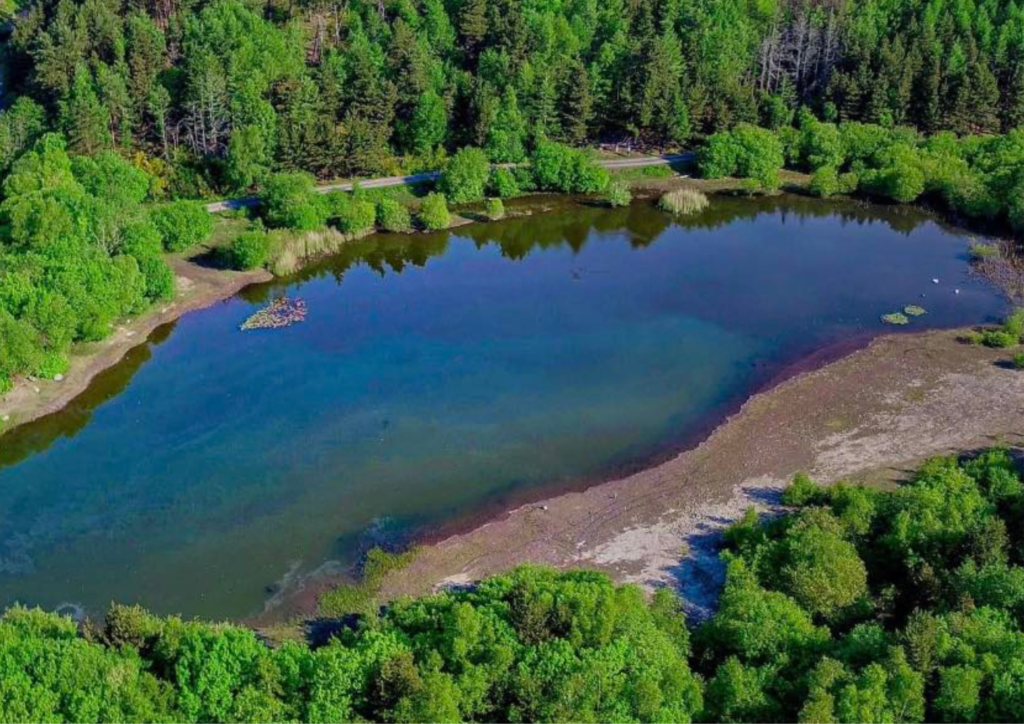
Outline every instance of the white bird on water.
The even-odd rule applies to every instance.
[[[933,278],[932,281],[933,284],[937,284],[939,283],[939,279],[937,278]]]

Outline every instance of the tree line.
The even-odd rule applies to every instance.
[[[116,148],[162,179],[161,189],[178,197],[242,191],[259,183],[269,172],[301,170],[332,177],[437,167],[447,153],[467,145],[484,148],[493,162],[520,162],[541,138],[579,146],[605,137],[674,145],[744,123],[776,128],[790,124],[801,105],[828,122],[857,121],[963,134],[1008,131],[1024,122],[1024,9],[1007,0],[646,0],[326,0],[309,3],[243,0],[48,0],[34,3],[16,18],[5,56],[11,95],[20,101],[0,116],[0,167],[6,167],[39,130],[62,131],[75,154]]]
[[[465,589],[398,601],[381,610],[358,603],[361,615],[340,620],[330,636],[314,645],[295,639],[269,647],[252,631],[238,626],[156,617],[137,607],[114,605],[99,625],[16,606],[0,618],[0,717],[5,721],[409,721],[835,722],[1018,721],[1024,704],[1024,490],[1017,464],[1005,450],[995,448],[970,459],[938,458],[925,463],[910,483],[889,491],[843,484],[822,488],[800,474],[783,494],[789,513],[763,521],[751,510],[725,533],[726,580],[715,615],[696,626],[689,625],[676,595],[664,587],[648,598],[636,586],[616,586],[602,573],[525,567]]]

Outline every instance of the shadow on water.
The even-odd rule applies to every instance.
[[[246,288],[239,295],[254,304],[264,301],[288,286],[313,279],[331,277],[340,283],[348,270],[363,265],[382,275],[388,272],[400,273],[408,266],[424,267],[430,259],[445,254],[452,235],[473,239],[479,249],[492,244],[500,248],[503,258],[523,260],[532,252],[564,246],[578,253],[599,233],[629,232],[633,248],[649,247],[673,225],[690,230],[715,230],[740,221],[755,221],[759,216],[780,214],[782,222],[833,217],[841,226],[883,224],[897,233],[907,235],[923,224],[931,222],[953,231],[959,228],[944,223],[934,214],[912,207],[876,204],[854,199],[825,200],[793,194],[746,197],[716,196],[715,202],[694,216],[674,218],[662,212],[652,213],[655,202],[649,199],[639,200],[627,207],[610,209],[573,197],[540,195],[511,200],[507,203],[509,218],[469,225],[448,231],[426,234],[376,234],[346,244],[339,252],[292,275]]]
[[[675,218],[660,212],[652,213],[654,201],[646,199],[618,209],[603,208],[583,198],[539,195],[508,201],[509,218],[465,226],[454,230],[429,234],[375,234],[346,244],[337,254],[307,267],[296,274],[242,289],[238,296],[249,303],[262,304],[293,285],[314,279],[331,278],[340,284],[348,270],[364,266],[382,276],[388,273],[400,274],[409,267],[425,267],[431,259],[444,255],[454,234],[471,239],[479,249],[494,244],[505,259],[522,260],[537,251],[564,246],[578,253],[598,234],[628,232],[632,248],[650,247],[672,224],[690,230],[715,230],[740,221],[753,221],[763,215],[780,214],[783,222],[832,217],[843,226],[850,224],[867,225],[882,223],[897,233],[907,234],[928,221],[954,231],[960,230],[941,221],[939,216],[913,207],[874,204],[855,199],[824,200],[795,194],[759,197],[716,196],[715,202],[695,216]],[[61,410],[21,426],[0,438],[0,469],[12,466],[50,447],[57,439],[73,437],[88,424],[95,409],[122,393],[135,375],[152,356],[154,349],[168,339],[176,328],[174,322],[157,328],[144,343],[130,350],[120,362],[97,375],[87,389]],[[220,257],[210,256],[209,264],[221,264]]]
[[[33,455],[45,451],[57,440],[74,438],[89,423],[96,409],[124,392],[134,376],[152,356],[154,349],[164,343],[171,335],[177,323],[172,322],[156,328],[143,343],[129,350],[119,362],[95,376],[87,389],[58,411],[22,425],[0,437],[0,470],[19,463]]]

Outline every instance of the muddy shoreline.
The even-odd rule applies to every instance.
[[[920,373],[937,375],[974,357],[982,369],[996,366],[1009,353],[962,345],[958,340],[964,330],[936,330],[921,332],[867,333],[835,342],[782,365],[748,393],[729,401],[684,435],[668,441],[653,454],[597,476],[513,491],[430,529],[415,530],[396,544],[417,546],[421,553],[409,568],[389,574],[382,586],[382,599],[421,594],[449,584],[464,584],[530,561],[559,567],[580,566],[604,570],[618,580],[658,585],[666,581],[639,580],[628,566],[623,569],[589,557],[586,536],[567,546],[535,520],[541,516],[548,522],[569,510],[571,522],[582,515],[629,519],[629,525],[599,524],[600,537],[648,528],[652,536],[666,510],[660,506],[637,505],[645,498],[662,495],[659,489],[686,461],[719,454],[715,442],[738,428],[746,428],[763,410],[781,407],[787,424],[804,412],[789,406],[787,399],[807,388],[816,396],[823,376],[830,377],[837,367],[840,377],[868,374],[868,383],[850,391],[870,397],[892,380],[886,375],[870,374],[881,360],[896,365],[922,343],[927,347],[937,346],[937,356]],[[696,616],[708,610],[718,580],[717,531],[752,505],[765,511],[778,507],[777,496],[791,475],[814,466],[795,465],[788,472],[714,488],[680,510],[686,522],[674,548],[688,547],[689,556],[680,556],[677,567],[693,569],[675,580]],[[282,590],[277,590],[262,613],[243,619],[252,626],[263,627],[316,616],[318,595],[335,586],[355,581],[354,573],[326,564],[315,572],[294,579]],[[1011,386],[1018,383],[1024,395],[1024,374],[1005,378]],[[1024,443],[1024,400],[1022,396],[1018,428]],[[652,559],[646,552],[631,564],[650,563]],[[926,449],[910,457],[919,459],[931,453]],[[834,482],[835,478],[826,474],[823,481]],[[522,558],[509,550],[525,551]],[[885,481],[900,477],[883,474]],[[688,492],[700,493],[699,484]]]
[[[831,351],[804,360],[784,372],[771,387],[753,395],[699,444],[657,465],[577,491],[532,501],[460,531],[438,529],[409,568],[389,574],[380,591],[385,599],[468,583],[526,562],[603,570],[617,580],[648,586],[671,585],[681,589],[694,612],[706,609],[716,590],[718,533],[749,506],[770,509],[778,504],[778,493],[795,472],[806,471],[825,483],[845,479],[878,484],[903,479],[923,458],[999,444],[1024,445],[1024,375],[1006,365],[1009,352],[961,345],[957,330],[879,336],[866,346],[825,364]]]
[[[250,285],[268,281],[273,277],[264,270],[245,272],[218,270],[205,267],[191,259],[172,257],[168,261],[176,277],[177,294],[174,300],[159,305],[134,319],[120,322],[106,340],[82,345],[72,352],[69,371],[59,381],[29,378],[19,381],[15,388],[0,400],[0,438],[20,426],[60,411],[86,391],[97,376],[117,364],[133,349],[145,345],[154,331],[188,313],[206,308],[231,297]]]
[[[683,434],[670,437],[647,455],[640,456],[608,469],[598,475],[522,489],[515,489],[465,515],[455,517],[430,530],[412,533],[406,542],[411,545],[422,546],[434,545],[446,539],[468,533],[492,521],[506,517],[523,507],[542,504],[546,501],[566,494],[577,493],[658,467],[698,447],[717,430],[739,414],[752,398],[768,393],[786,382],[816,371],[870,346],[877,339],[889,335],[910,336],[922,333],[914,332],[895,332],[880,334],[866,333],[827,345],[785,363],[749,390],[725,401]]]

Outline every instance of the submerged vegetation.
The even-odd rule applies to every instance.
[[[0,717],[5,721],[770,721],[1016,721],[1024,694],[1024,522],[1024,491],[1017,464],[1005,450],[993,449],[968,460],[932,459],[906,484],[891,492],[842,484],[824,489],[800,474],[783,495],[790,513],[763,522],[751,510],[725,534],[725,583],[717,613],[695,628],[689,627],[676,596],[665,588],[648,598],[635,586],[616,587],[600,572],[556,572],[531,566],[485,580],[473,588],[396,601],[381,610],[372,589],[386,571],[408,562],[409,555],[371,554],[364,584],[325,596],[321,609],[332,616],[352,612],[328,639],[267,646],[245,627],[154,617],[136,607],[112,606],[103,625],[78,627],[66,617],[15,607],[0,619]]]
[[[903,313],[895,312],[893,313],[888,313],[881,316],[881,321],[887,324],[900,326],[909,324],[909,318]]]

